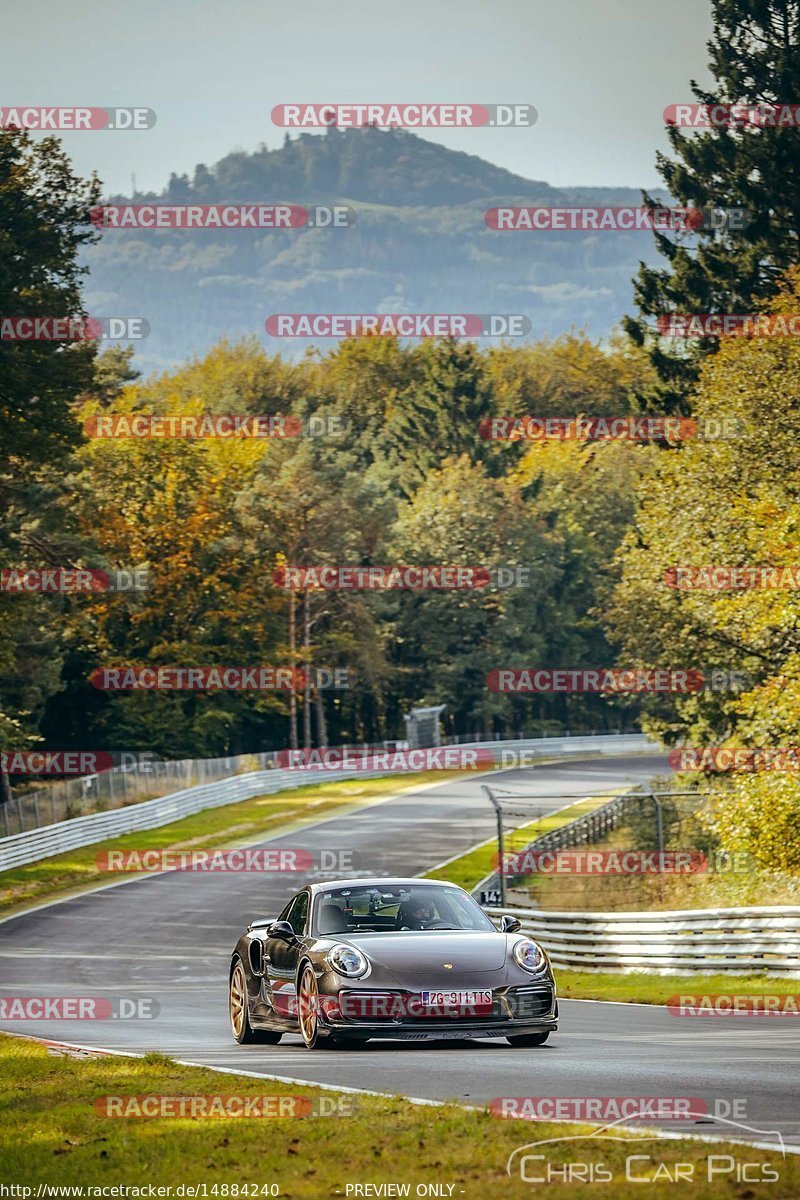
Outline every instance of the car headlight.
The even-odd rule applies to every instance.
[[[368,971],[369,965],[367,958],[358,950],[350,946],[344,945],[337,945],[329,952],[328,957],[330,963],[337,972],[347,977],[354,978],[362,976]]]
[[[546,963],[544,952],[538,944],[528,939],[521,939],[515,943],[513,950],[513,956],[518,965],[530,972],[539,972]]]

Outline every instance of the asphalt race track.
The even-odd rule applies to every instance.
[[[274,917],[305,878],[302,874],[172,872],[145,877],[25,913],[0,923],[0,980],[3,996],[60,996],[153,997],[161,1012],[152,1020],[3,1021],[3,1029],[86,1045],[138,1052],[156,1050],[195,1063],[335,1085],[480,1104],[499,1097],[698,1097],[713,1111],[738,1121],[666,1122],[664,1128],[774,1142],[768,1131],[780,1130],[788,1145],[800,1145],[800,1116],[795,1107],[800,1066],[798,1027],[791,1018],[678,1018],[659,1007],[561,1000],[561,1029],[544,1048],[521,1051],[500,1040],[414,1044],[371,1042],[362,1050],[308,1053],[297,1035],[276,1046],[238,1046],[230,1036],[227,1011],[227,968],[236,937],[252,917]],[[397,796],[259,844],[353,853],[353,865],[365,874],[415,875],[489,837],[494,829],[493,813],[479,789],[484,778],[468,778]],[[542,800],[539,813],[563,806],[569,796],[614,789],[666,771],[663,755],[565,761],[502,773],[502,785],[536,794],[561,793],[565,800]],[[777,982],[775,991],[793,990]]]

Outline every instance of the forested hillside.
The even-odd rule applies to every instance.
[[[86,257],[91,271],[85,295],[90,312],[144,316],[151,324],[150,336],[137,347],[137,360],[145,369],[175,364],[191,353],[203,353],[221,337],[259,336],[273,350],[300,357],[307,343],[266,340],[264,318],[275,312],[517,312],[531,318],[534,339],[585,326],[593,338],[606,336],[632,305],[632,277],[640,260],[654,261],[652,239],[645,233],[502,233],[486,228],[485,211],[496,205],[640,204],[642,195],[633,188],[583,188],[563,190],[504,171],[475,156],[450,150],[405,131],[366,128],[287,138],[281,149],[232,153],[213,166],[198,165],[192,178],[173,175],[162,194],[138,194],[129,200],[170,203],[271,202],[351,205],[357,218],[353,228],[277,230],[108,230]]]

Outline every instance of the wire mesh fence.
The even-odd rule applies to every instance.
[[[54,781],[25,789],[13,788],[9,802],[0,806],[0,836],[9,836],[76,817],[120,808],[190,787],[218,781],[231,776],[276,766],[274,751],[210,759],[158,760],[135,756],[136,761],[95,774]]]
[[[158,760],[141,753],[122,754],[123,764],[95,774],[10,787],[10,801],[0,804],[0,837],[7,837],[77,817],[117,809],[191,787],[216,782],[229,777],[254,771],[285,768],[288,751],[269,751],[204,759]],[[407,740],[385,740],[377,743],[351,743],[334,748],[344,754],[409,748]],[[623,734],[624,730],[580,731],[560,731],[559,738],[582,738]],[[441,738],[443,745],[481,744],[481,736],[462,735]],[[516,731],[487,744],[523,739],[538,740],[542,734],[538,730],[533,732]]]
[[[672,787],[656,790],[649,785],[639,784],[606,798],[601,805],[602,793],[572,794],[528,794],[506,788],[483,785],[482,790],[495,810],[497,827],[497,869],[480,881],[472,892],[482,905],[505,906],[508,892],[517,892],[515,903],[534,903],[526,893],[541,872],[547,874],[551,901],[555,882],[560,879],[560,889],[568,894],[575,892],[575,875],[584,873],[589,863],[588,856],[576,856],[576,861],[564,860],[564,875],[552,874],[558,864],[553,861],[558,852],[570,849],[592,847],[602,843],[609,835],[635,818],[637,826],[634,849],[615,853],[605,865],[597,854],[591,870],[614,872],[619,857],[634,861],[630,871],[651,870],[658,876],[676,868],[690,870],[704,868],[706,854],[697,848],[665,852],[664,806],[678,801],[689,803],[695,812],[707,803],[711,793],[694,789],[687,791]],[[541,820],[549,821],[553,815],[553,801],[563,801],[562,807],[571,809],[587,802],[593,803],[591,808],[545,832],[539,828]],[[528,832],[523,844],[517,844],[520,830]],[[509,837],[516,837],[513,848],[509,848]]]
[[[286,766],[287,751],[265,751],[256,753],[205,759],[158,760],[141,753],[122,754],[123,764],[95,774],[10,787],[10,802],[0,805],[0,837],[6,837],[77,817],[116,809],[188,788],[218,781],[236,775]],[[376,745],[352,744],[336,748],[344,753],[405,747],[408,743],[391,740]]]

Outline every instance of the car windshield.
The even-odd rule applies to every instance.
[[[314,930],[319,935],[342,933],[396,932],[444,929],[481,932],[494,931],[494,926],[475,901],[460,889],[453,886],[404,886],[387,884],[367,886],[344,886],[325,889],[317,896],[314,908]]]

